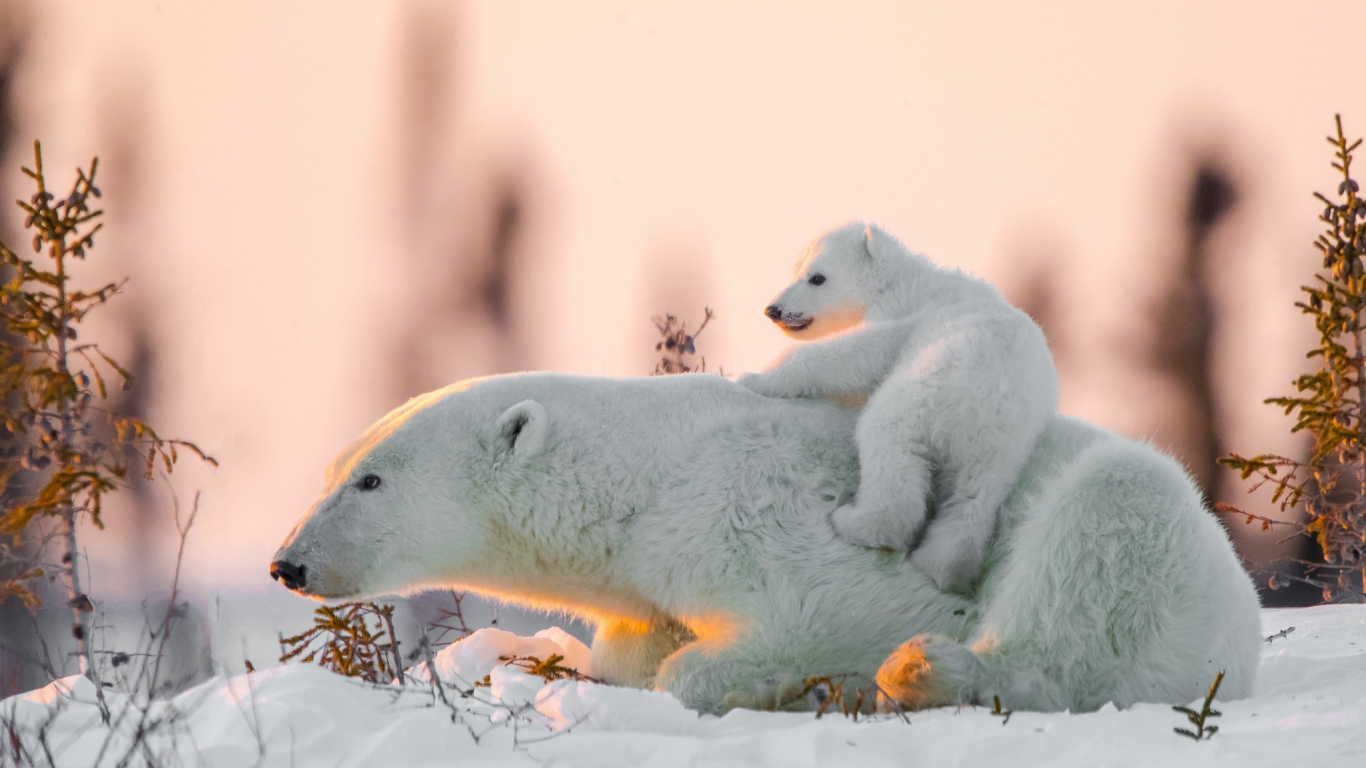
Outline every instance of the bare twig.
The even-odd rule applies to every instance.
[[[700,363],[695,369],[688,361],[689,356],[696,354],[695,340],[703,331],[715,314],[710,308],[704,308],[704,320],[695,332],[691,334],[687,333],[686,322],[679,321],[673,314],[666,314],[662,318],[657,316],[652,319],[661,337],[655,348],[660,355],[653,375],[663,375],[696,372],[705,372],[705,357],[700,358]]]
[[[1295,631],[1295,627],[1292,626],[1266,637],[1265,640],[1268,644],[1272,643],[1277,639],[1285,638]]]

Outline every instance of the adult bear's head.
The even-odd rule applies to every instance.
[[[270,566],[271,576],[295,592],[318,599],[336,600],[410,591],[434,584],[462,581],[461,564],[475,562],[488,543],[490,527],[480,509],[512,494],[527,465],[544,450],[550,426],[545,408],[534,399],[507,400],[527,393],[476,379],[412,399],[373,425],[328,467],[323,494],[285,540]]]
[[[815,239],[804,248],[794,268],[795,280],[766,306],[765,314],[789,336],[804,340],[817,339],[848,329],[866,318],[875,319],[891,285],[905,283],[907,271],[922,270],[927,264],[924,259],[913,255],[893,237],[877,226],[860,222],[839,227]]]

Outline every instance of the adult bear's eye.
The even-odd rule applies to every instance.
[[[820,274],[816,274],[811,276],[808,281],[811,284],[817,286],[822,285],[826,280],[825,276]]]
[[[381,480],[377,475],[369,474],[363,477],[360,482],[360,488],[363,490],[372,490],[380,486]]]

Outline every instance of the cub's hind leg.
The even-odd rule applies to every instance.
[[[988,547],[995,534],[999,509],[1019,480],[1020,473],[1057,407],[1056,378],[1045,348],[1032,354],[973,360],[946,375],[941,384],[942,399],[927,411],[933,414],[933,422],[925,426],[949,482],[938,485],[936,514],[910,560],[943,590],[965,592],[978,577]]]
[[[855,543],[878,548],[909,549],[921,530],[926,518],[926,502],[932,479],[932,465],[922,426],[924,401],[913,380],[899,380],[895,377],[882,386],[870,399],[859,419],[856,432],[860,465],[860,485],[854,500],[834,510],[832,522],[838,534]]]
[[[965,592],[979,575],[988,545],[995,533],[998,510],[1012,486],[998,481],[998,469],[1014,469],[1016,474],[1024,461],[1011,463],[1004,454],[999,465],[984,472],[976,468],[963,468],[955,474],[957,484],[947,499],[942,501],[933,520],[910,557],[911,563],[923,572],[943,591]]]

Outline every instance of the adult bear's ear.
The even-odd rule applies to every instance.
[[[533,400],[526,400],[510,407],[498,417],[495,423],[494,452],[496,460],[501,461],[509,455],[520,462],[540,453],[544,447],[548,430],[548,419],[544,406]]]

